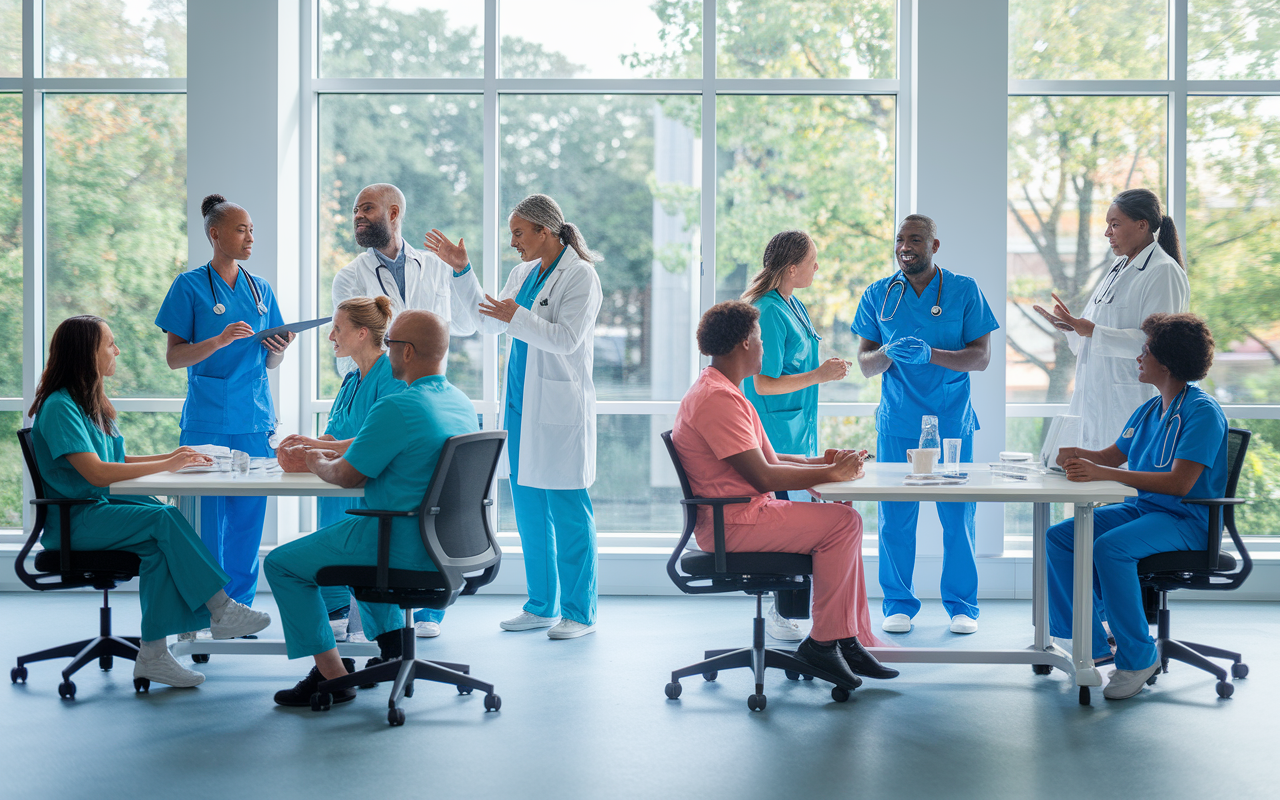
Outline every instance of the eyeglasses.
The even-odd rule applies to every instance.
[[[390,338],[389,334],[383,336],[383,342],[384,346],[388,347],[394,343],[400,343],[407,344],[413,347],[413,343],[405,340],[395,340]]]

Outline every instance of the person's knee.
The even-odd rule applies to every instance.
[[[1074,520],[1066,520],[1050,527],[1047,532],[1047,544],[1052,547],[1068,551],[1074,550]]]
[[[1115,564],[1120,563],[1135,563],[1138,559],[1128,552],[1126,537],[1109,534],[1099,537],[1094,544],[1094,564],[1103,563]]]

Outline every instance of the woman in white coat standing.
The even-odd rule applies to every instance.
[[[603,297],[600,282],[593,265],[601,257],[589,250],[576,226],[566,222],[558,204],[546,195],[534,194],[519,202],[509,218],[511,246],[519,252],[522,262],[513,270],[497,300],[487,295],[480,308],[482,332],[510,334],[503,412],[516,521],[522,545],[529,597],[520,615],[500,623],[503,630],[547,629],[551,639],[572,639],[595,631],[597,606],[597,559],[594,514],[587,490],[595,480],[596,452],[595,390],[592,377],[594,328]]]
[[[1141,188],[1122,191],[1108,208],[1106,235],[1116,258],[1109,272],[1102,278],[1082,314],[1077,318],[1054,293],[1055,306],[1052,314],[1037,305],[1035,309],[1066,335],[1070,347],[1077,357],[1074,388],[1068,413],[1081,417],[1082,448],[1100,450],[1113,443],[1116,432],[1123,429],[1132,412],[1154,395],[1153,387],[1139,382],[1137,360],[1146,338],[1139,325],[1152,313],[1180,313],[1189,310],[1189,285],[1174,220],[1164,214],[1156,194]]]

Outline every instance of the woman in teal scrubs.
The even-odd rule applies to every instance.
[[[818,343],[821,339],[809,317],[805,306],[794,294],[795,290],[810,287],[818,269],[816,247],[806,232],[791,230],[776,234],[765,247],[762,269],[757,273],[742,299],[759,309],[761,334],[764,350],[761,372],[743,385],[744,393],[756,409],[775,452],[813,457],[818,454],[817,420],[819,384],[844,379],[850,363],[836,356],[820,362]],[[776,600],[767,617],[769,634],[785,641],[800,641],[804,636],[796,622],[779,616]],[[778,492],[779,498],[801,501],[811,499],[807,492]]]
[[[221,445],[258,457],[271,457],[270,438],[277,428],[267,371],[278,366],[293,335],[254,341],[255,333],[284,324],[270,285],[238,264],[252,254],[253,224],[246,210],[216,194],[207,196],[202,203],[205,231],[215,253],[210,262],[176,277],[154,321],[168,335],[167,362],[171,369],[187,368],[188,388],[180,422],[182,445]],[[231,578],[227,593],[240,602],[252,605],[257,583],[259,550],[267,502],[266,496],[203,497],[200,524],[201,538]]]
[[[124,441],[116,426],[116,413],[103,388],[104,378],[113,376],[119,352],[108,324],[100,318],[86,315],[69,318],[60,324],[51,338],[49,357],[30,411],[35,458],[47,492],[54,498],[92,499],[93,503],[71,507],[73,546],[85,550],[125,550],[140,555],[141,644],[135,659],[134,676],[177,687],[197,686],[205,676],[180,666],[167,649],[166,636],[209,626],[219,640],[254,633],[269,625],[270,617],[230,600],[223,588],[229,580],[177,509],[151,498],[110,498],[107,486],[114,482],[209,463],[209,459],[186,446],[167,454],[146,456],[126,455]],[[49,550],[62,546],[58,514],[49,516],[41,543]]]

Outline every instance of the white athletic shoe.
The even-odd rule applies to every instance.
[[[1154,682],[1154,678],[1161,666],[1159,657],[1151,666],[1143,670],[1131,670],[1115,669],[1110,674],[1110,679],[1103,692],[1104,698],[1112,700],[1120,700],[1132,697],[1140,693],[1144,685],[1149,681]]]
[[[439,636],[441,632],[441,628],[438,622],[428,621],[415,621],[415,634],[417,638],[434,638]]]
[[[963,615],[956,615],[951,618],[950,631],[957,634],[969,634],[976,633],[978,629],[978,624],[976,619]]]
[[[577,638],[595,632],[596,628],[594,624],[588,625],[567,618],[562,620],[549,630],[547,634],[548,638],[557,640]]]
[[[885,618],[882,624],[882,630],[891,633],[905,633],[910,632],[912,625],[911,617],[905,614],[899,613]]]
[[[348,637],[347,618],[333,619],[329,620],[335,641],[339,643],[348,642]]]
[[[212,639],[232,639],[256,633],[267,627],[271,621],[270,615],[264,612],[254,610],[233,600],[228,600],[227,605],[223,608],[221,617],[218,621],[211,624]]]
[[[791,642],[798,642],[803,640],[805,636],[804,632],[796,621],[783,617],[779,613],[775,602],[766,615],[765,624],[767,635],[777,640]]]
[[[180,688],[194,687],[204,682],[205,676],[201,673],[185,668],[178,663],[167,648],[162,648],[156,655],[150,656],[140,653],[135,662],[134,678],[144,678],[154,682]]]
[[[523,610],[518,616],[500,622],[500,626],[503,630],[512,631],[519,631],[543,628],[549,628],[556,624],[560,618],[556,617],[542,617]]]

